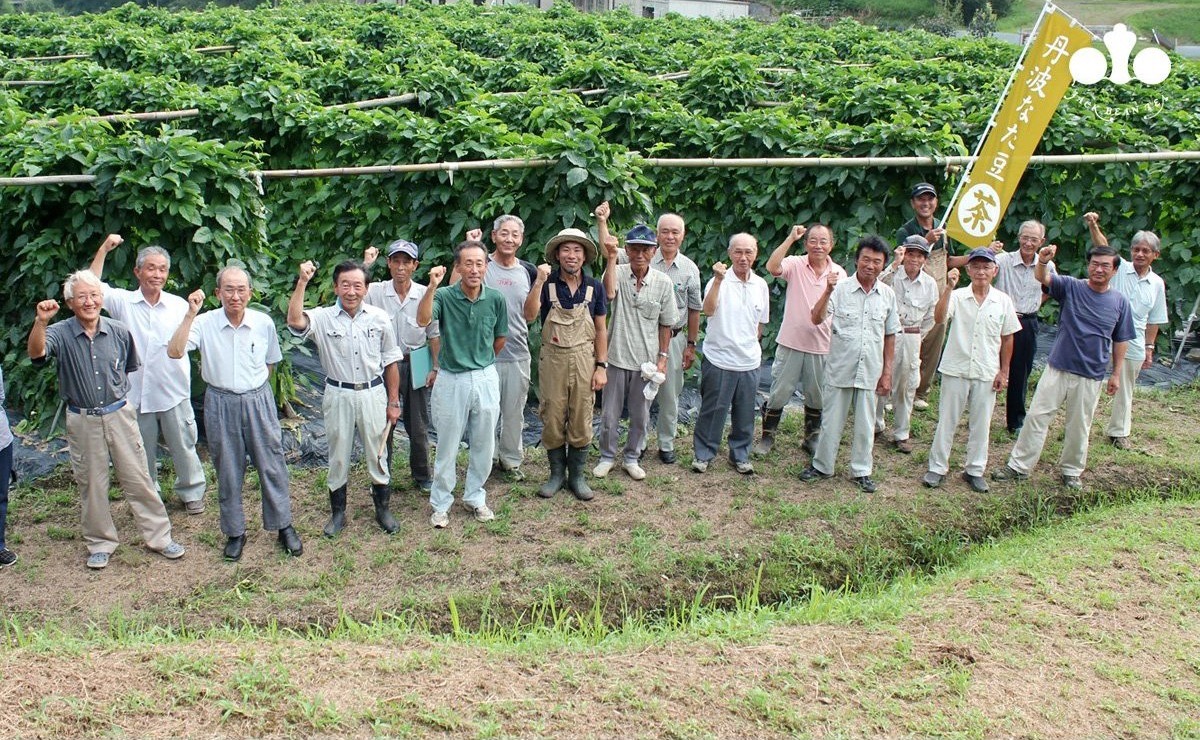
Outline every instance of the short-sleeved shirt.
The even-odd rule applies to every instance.
[[[1127,360],[1144,361],[1146,354],[1146,329],[1148,324],[1165,324],[1168,320],[1164,280],[1151,269],[1144,277],[1137,274],[1132,262],[1123,260],[1112,280],[1111,287],[1123,294],[1129,301],[1134,323],[1135,337],[1128,346],[1125,356]]]
[[[526,361],[530,359],[530,353],[528,345],[528,324],[524,317],[524,305],[532,286],[527,262],[518,261],[511,267],[503,267],[494,259],[488,260],[483,284],[501,293],[507,306],[507,318],[508,332],[505,345],[496,357],[496,362],[505,362]]]
[[[946,318],[950,322],[939,370],[942,374],[971,380],[992,381],[1000,371],[1000,350],[1003,337],[1016,333],[1022,328],[1011,298],[991,285],[982,303],[978,302],[970,285],[953,291],[949,299]]]
[[[1102,293],[1090,289],[1087,281],[1067,276],[1055,275],[1049,286],[1049,295],[1060,302],[1061,308],[1058,332],[1047,363],[1056,369],[1094,380],[1103,380],[1109,372],[1113,342],[1127,342],[1135,338],[1132,313],[1128,299],[1112,287]]]
[[[14,440],[9,423],[6,410],[6,392],[2,369],[0,369],[0,450],[7,448]]]
[[[544,323],[551,307],[549,290],[555,290],[560,306],[565,309],[572,309],[582,303],[586,296],[586,290],[588,286],[592,286],[592,297],[589,306],[589,313],[594,317],[607,315],[608,307],[607,294],[602,284],[596,279],[589,276],[582,276],[578,290],[572,293],[568,285],[562,281],[560,270],[554,270],[542,286],[540,296],[540,319]]]
[[[898,229],[895,235],[895,244],[903,244],[907,237],[914,235],[919,235],[924,237],[929,230],[919,224],[915,218],[911,219]],[[930,246],[932,251],[943,250],[947,250],[948,242],[944,235]],[[934,225],[938,223],[935,218]]]
[[[129,388],[128,374],[140,368],[140,361],[131,332],[123,323],[101,316],[94,338],[89,337],[78,320],[74,317],[54,324],[46,329],[46,358],[56,358],[60,393],[69,404],[82,408],[94,408],[106,406],[126,398]]]
[[[676,324],[673,328],[679,330],[686,328],[689,310],[699,311],[702,307],[701,284],[701,276],[698,266],[689,258],[681,252],[677,253],[670,265],[667,264],[660,249],[656,251],[649,267],[664,274],[673,282],[676,305],[679,317]]]
[[[994,286],[1012,299],[1016,311],[1020,314],[1036,314],[1040,308],[1043,296],[1043,285],[1036,279],[1035,272],[1037,260],[1036,254],[1031,264],[1025,263],[1019,251],[996,253],[997,273]],[[1058,274],[1052,262],[1045,267],[1053,274]]]
[[[905,269],[901,266],[894,270],[885,270],[879,279],[892,287],[896,295],[901,324],[903,328],[918,328],[923,335],[934,326],[934,311],[940,295],[937,283],[927,272],[919,271],[916,279],[910,279]]]
[[[616,265],[617,294],[611,300],[608,336],[609,344],[609,361],[612,366],[627,370],[639,370],[642,364],[656,361],[659,350],[658,332],[660,326],[675,327],[678,322],[678,311],[674,296],[674,285],[666,275],[653,269],[648,270],[639,292],[630,265]]]
[[[811,318],[812,309],[825,292],[829,275],[838,274],[840,279],[845,279],[847,275],[843,267],[828,259],[825,269],[818,273],[812,266],[808,254],[800,256],[788,256],[782,260],[780,271],[776,276],[786,280],[786,299],[783,318],[777,338],[777,343],[792,350],[821,355],[828,354],[831,334],[831,318],[827,317],[823,323],[814,325]]]
[[[142,365],[137,371],[129,373],[130,389],[127,398],[142,413],[155,413],[170,410],[191,398],[191,362],[186,358],[173,359],[167,356],[166,347],[175,331],[183,322],[188,310],[187,300],[163,291],[157,304],[150,304],[140,290],[133,291],[115,288],[105,284],[103,288],[104,308],[112,318],[125,324],[133,336]]]
[[[826,363],[825,382],[832,387],[874,390],[883,372],[883,349],[885,336],[896,334],[900,329],[897,304],[894,292],[891,287],[877,280],[869,291],[864,288],[853,273],[845,280],[840,280],[834,288],[827,303],[827,312],[832,318],[830,351]]]
[[[720,369],[730,371],[756,371],[761,364],[762,354],[759,338],[760,325],[769,323],[769,289],[764,279],[753,273],[748,274],[746,281],[739,279],[732,269],[728,269],[722,282],[716,311],[707,318],[703,352],[706,359]],[[705,297],[713,288],[716,280],[710,279],[705,288]]]
[[[317,347],[323,369],[329,379],[346,383],[369,382],[380,376],[385,367],[401,359],[402,354],[396,342],[392,321],[384,310],[364,303],[353,317],[339,303],[332,306],[318,307],[304,311],[309,320],[307,329],[299,332],[292,330],[293,334],[311,340]]]
[[[201,374],[206,383],[217,388],[238,393],[243,393],[260,388],[268,380],[270,367],[283,359],[274,322],[266,313],[246,308],[241,323],[236,328],[231,324],[224,309],[215,309],[200,315],[194,319],[187,342],[187,350],[199,349],[201,353]]]
[[[439,323],[435,321],[424,327],[419,326],[416,319],[418,305],[428,287],[412,281],[406,296],[401,300],[393,281],[374,282],[369,286],[365,302],[370,305],[384,309],[392,319],[396,339],[405,357],[413,351],[427,344],[428,340],[440,336]]]
[[[508,335],[507,309],[504,297],[494,289],[482,284],[479,296],[472,302],[462,290],[461,283],[440,287],[435,291],[433,303],[433,320],[439,321],[441,329],[441,342],[439,354],[439,367],[444,372],[459,373],[482,369],[496,363],[496,355],[493,350],[494,339]]]

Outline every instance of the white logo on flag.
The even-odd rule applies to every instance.
[[[971,186],[967,192],[959,201],[956,211],[956,217],[961,228],[971,236],[982,237],[995,233],[998,227],[1001,213],[1001,196],[992,186],[985,183],[979,183]]]
[[[1136,34],[1128,30],[1124,24],[1116,24],[1112,30],[1104,34],[1103,41],[1113,61],[1110,79],[1114,84],[1122,85],[1131,81],[1129,70],[1129,58],[1137,40]],[[1081,84],[1092,85],[1103,79],[1108,71],[1108,63],[1103,52],[1093,47],[1086,47],[1077,51],[1070,59],[1069,66],[1073,79]],[[1138,80],[1147,85],[1154,85],[1163,81],[1170,74],[1171,64],[1168,54],[1156,47],[1148,47],[1141,50],[1133,60],[1133,73]]]

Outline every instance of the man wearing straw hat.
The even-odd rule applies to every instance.
[[[294,335],[311,340],[316,345],[326,378],[322,407],[328,442],[329,469],[327,478],[331,515],[322,532],[329,538],[338,534],[345,524],[349,467],[356,428],[361,435],[368,473],[372,481],[372,496],[378,525],[390,535],[399,528],[390,511],[390,472],[385,467],[386,436],[400,418],[398,359],[402,356],[387,312],[363,302],[368,288],[365,267],[360,263],[349,259],[334,267],[333,280],[336,304],[304,310],[304,293],[317,268],[311,260],[300,263],[298,279],[288,304],[287,325]]]
[[[549,498],[566,485],[578,500],[591,500],[594,494],[585,480],[583,471],[593,431],[592,416],[594,393],[606,386],[608,346],[606,325],[607,297],[601,282],[583,273],[584,267],[596,258],[596,245],[582,230],[567,227],[546,244],[546,262],[557,267],[542,284],[539,293],[542,334],[538,368],[540,405],[539,414],[543,424],[542,441],[550,462],[550,479],[539,491],[540,497]]]

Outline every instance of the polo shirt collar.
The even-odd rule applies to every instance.
[[[73,333],[75,336],[86,335],[86,331],[77,317],[73,316],[68,320],[74,322]],[[97,334],[109,334],[108,318],[101,316],[98,323]]]

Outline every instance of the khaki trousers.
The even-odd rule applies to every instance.
[[[885,416],[886,404],[890,401],[893,406],[893,433],[891,439],[898,441],[908,439],[910,435],[911,417],[916,390],[919,381],[921,338],[919,334],[901,333],[896,334],[893,368],[893,389],[891,395],[878,397],[876,415],[876,431],[883,432],[885,428]]]
[[[1140,373],[1143,359],[1125,359],[1121,368],[1120,383],[1117,393],[1113,396],[1112,413],[1106,429],[1106,434],[1110,437],[1128,437],[1131,433],[1132,411],[1133,396],[1137,378]]]
[[[1030,474],[1041,455],[1051,420],[1056,416],[1059,408],[1065,404],[1065,425],[1063,447],[1059,463],[1062,475],[1079,476],[1085,471],[1088,452],[1090,431],[1098,399],[1104,381],[1090,379],[1047,366],[1037,386],[1021,432],[1010,455],[1008,466],[1021,473]]]
[[[327,487],[330,491],[336,490],[347,484],[356,429],[363,445],[366,468],[373,483],[383,485],[389,483],[391,473],[385,468],[386,452],[381,456],[387,431],[387,398],[385,385],[359,390],[347,389],[327,384],[324,389],[322,408],[328,443],[328,463]]]
[[[963,412],[967,412],[969,433],[964,459],[965,472],[974,476],[982,476],[987,465],[990,427],[996,396],[990,380],[976,380],[943,374],[941,392],[939,399],[939,419],[929,455],[928,470],[943,476],[949,472],[949,462],[957,426]]]
[[[946,323],[934,325],[921,341],[920,362],[920,380],[915,393],[916,397],[926,399],[935,377],[941,356],[945,338]],[[933,251],[928,257],[924,270],[933,277],[940,290],[945,284],[948,271],[947,266],[948,251],[943,249]]]
[[[539,357],[539,416],[543,424],[541,442],[546,450],[556,449],[566,444],[578,449],[589,446],[593,437],[592,411],[595,397],[591,385],[595,365],[593,345],[589,343],[567,348],[543,343]]]
[[[138,425],[137,413],[132,405],[128,404],[104,417],[68,412],[65,420],[73,474],[79,490],[82,505],[81,526],[85,543],[90,554],[114,552],[119,544],[108,495],[110,461],[146,546],[152,550],[161,551],[171,543],[171,526],[164,506],[156,491],[148,472],[144,447]]]
[[[805,408],[821,411],[824,406],[823,391],[822,387],[827,355],[808,353],[778,345],[771,368],[772,382],[766,405],[769,410],[781,410],[788,404],[798,385],[803,390]]]

